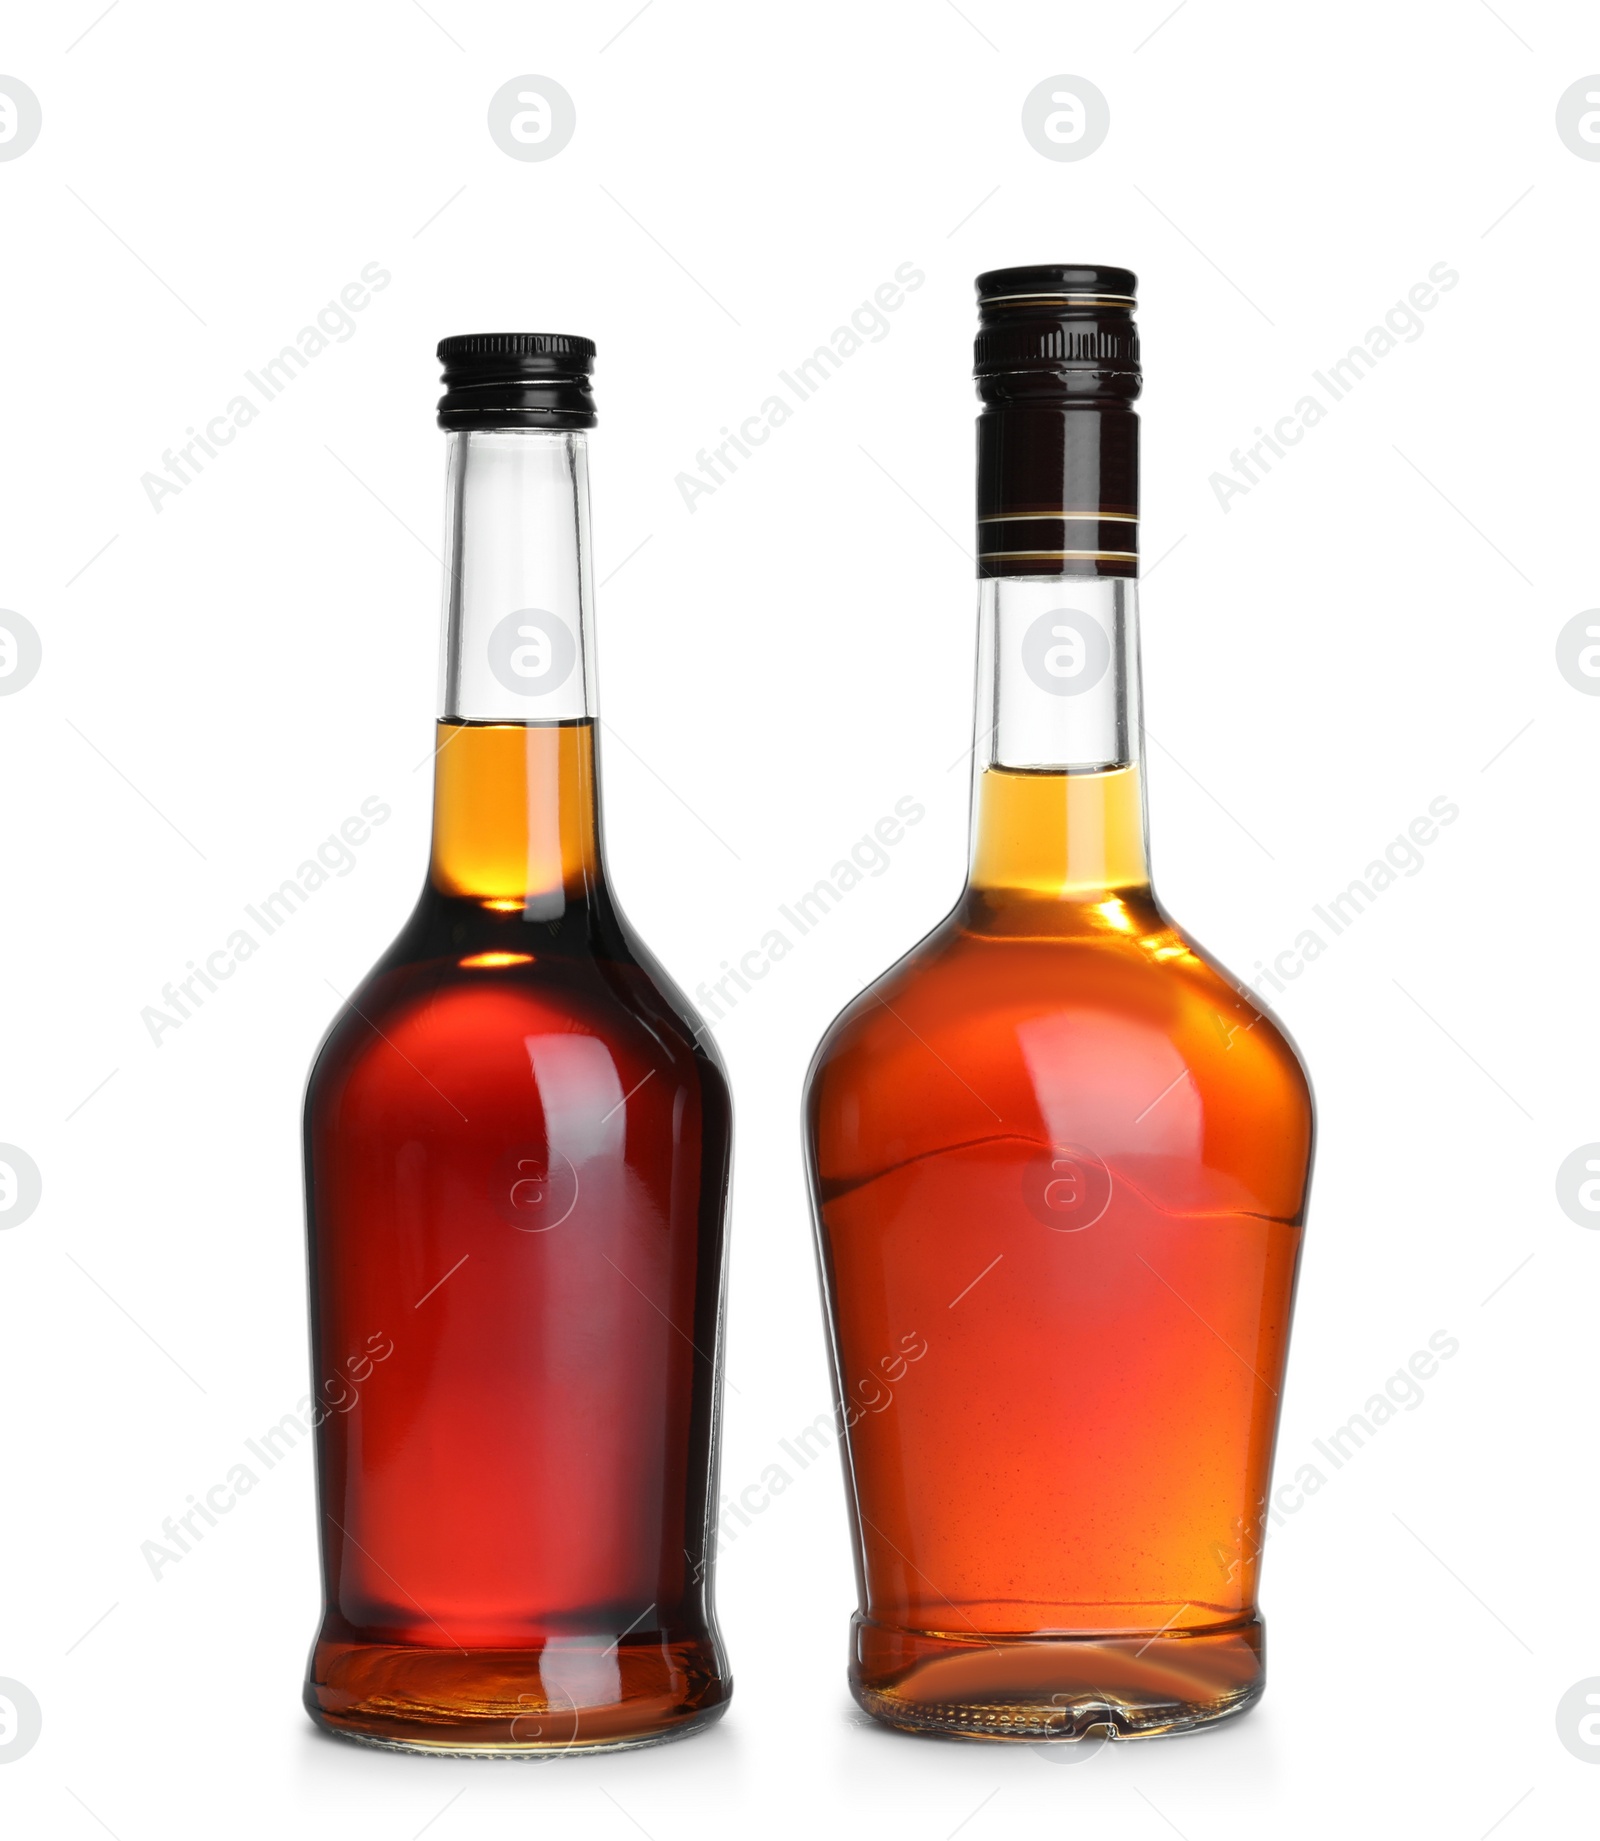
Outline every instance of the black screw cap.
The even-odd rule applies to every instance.
[[[443,367],[445,393],[438,403],[438,426],[452,430],[516,428],[582,429],[594,426],[597,420],[590,382],[596,351],[593,341],[577,335],[530,333],[490,333],[443,338],[436,351]]]
[[[982,402],[997,407],[1020,401],[1131,404],[1141,388],[1138,337],[1133,317],[1138,283],[1132,271],[1114,266],[1046,264],[987,271],[976,279],[981,324],[975,343],[975,373]]]

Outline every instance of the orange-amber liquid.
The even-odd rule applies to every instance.
[[[862,1595],[850,1676],[863,1705],[894,1725],[1002,1738],[1068,1736],[1100,1725],[1126,1734],[1184,1729],[1249,1705],[1262,1686],[1257,1533],[1272,1457],[1311,1152],[1311,1094],[1292,1045],[1235,984],[1196,952],[1155,904],[1145,871],[1137,769],[1073,775],[991,770],[982,779],[972,884],[954,914],[841,1016],[817,1053],[807,1098],[820,1245],[831,1314]]]
[[[687,1010],[611,905],[600,874],[591,725],[440,725],[431,881],[411,922],[336,1022],[312,1072],[306,1138],[326,1613],[312,1659],[306,1704],[321,1725],[379,1743],[468,1752],[556,1751],[634,1744],[692,1729],[719,1713],[730,1688],[709,1605],[708,1550],[730,1121],[726,1082]]]

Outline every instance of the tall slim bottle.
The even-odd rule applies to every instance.
[[[341,1011],[315,1061],[305,1107],[305,1150],[325,1613],[311,1657],[305,1704],[319,1726],[392,1748],[493,1755],[628,1747],[690,1733],[720,1715],[731,1688],[710,1597],[730,1112],[726,1076],[699,1020],[637,939],[609,892],[599,818],[585,431],[594,425],[589,340],[514,333],[446,339],[440,423],[449,433],[442,710],[437,732],[431,867],[411,921]]]
[[[1043,266],[981,275],[977,349],[979,645],[970,879],[952,915],[840,1015],[818,1049],[807,1085],[809,1159],[859,1574],[849,1679],[862,1706],[893,1727],[999,1740],[1148,1735],[1194,1728],[1248,1708],[1264,1686],[1258,1563],[1312,1150],[1312,1094],[1294,1046],[1250,994],[1178,929],[1153,896],[1147,861],[1136,626],[1138,361],[1132,274],[1118,268]]]

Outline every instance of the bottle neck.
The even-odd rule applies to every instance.
[[[581,432],[507,429],[450,434],[440,718],[437,732],[431,882],[440,893],[532,919],[551,920],[594,895],[602,879],[595,741],[596,711],[585,437]]]
[[[1101,913],[1113,925],[1121,913],[1113,898],[1149,887],[1144,805],[1137,612],[1138,488],[1137,347],[1125,296],[1040,300],[1027,271],[980,278],[983,327],[978,337],[977,547],[980,617],[970,888],[974,921],[1025,905],[1025,928],[1041,921],[1041,904],[1060,915]]]
[[[970,886],[995,901],[1042,898],[1094,904],[1120,892],[1149,888],[1143,784],[1136,582],[1128,577],[1010,577],[982,581]]]

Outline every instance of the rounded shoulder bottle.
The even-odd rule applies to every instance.
[[[1265,1681],[1258,1565],[1312,1152],[1312,1094],[1293,1044],[1257,1000],[1180,930],[1153,895],[1147,861],[1136,622],[1138,365],[1132,275],[1120,268],[1047,266],[980,276],[978,495],[980,630],[970,877],[952,915],[838,1017],[815,1054],[806,1095],[807,1146],[861,1591],[849,1667],[853,1692],[870,1714],[903,1729],[1006,1740],[1149,1735],[1196,1728],[1249,1707]]]

